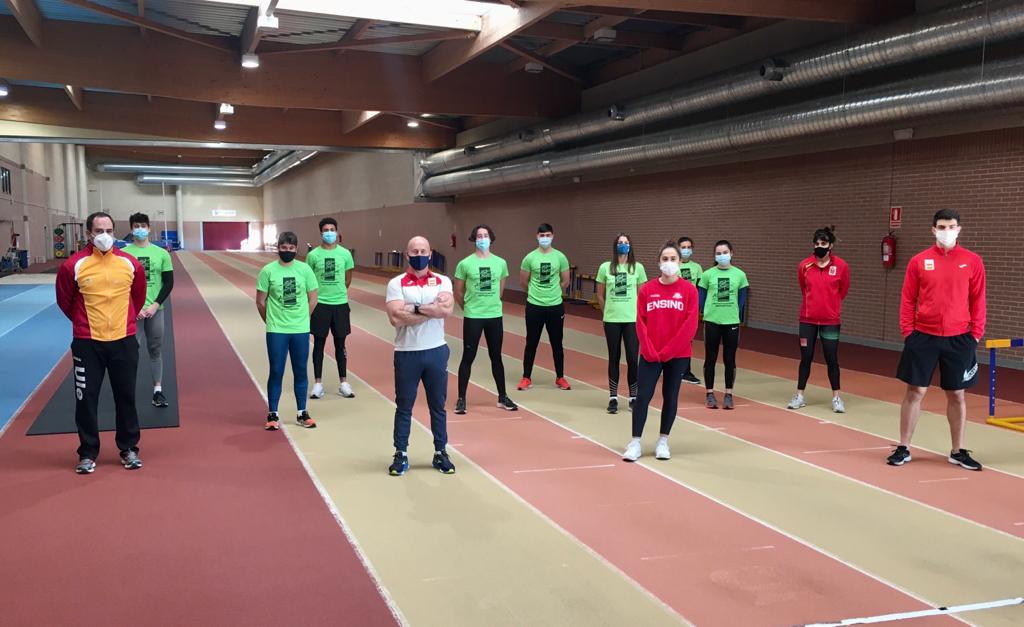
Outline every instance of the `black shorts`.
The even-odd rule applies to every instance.
[[[940,387],[945,390],[959,390],[971,387],[978,382],[978,365],[976,354],[978,343],[969,333],[946,337],[926,334],[915,330],[905,340],[904,347],[897,370],[897,378],[910,385],[920,387],[929,386],[937,364],[940,371]]]
[[[350,309],[348,304],[342,304],[334,305],[318,303],[313,312],[310,322],[311,334],[315,337],[327,337],[329,333],[333,333],[335,337],[344,337],[350,334]]]

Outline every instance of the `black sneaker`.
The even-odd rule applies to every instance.
[[[608,414],[616,414],[618,411],[618,403],[617,398],[613,397],[609,399],[608,405],[606,410]]]
[[[723,410],[733,410],[734,408],[733,398],[732,394],[725,394],[723,398]]]
[[[717,400],[713,392],[707,392],[706,397],[706,402],[705,406],[709,409],[718,409],[718,405]]]
[[[518,411],[518,406],[507,396],[499,396],[497,404],[498,408],[508,411]]]
[[[698,385],[701,385],[701,380],[694,375],[691,371],[687,371],[682,377],[682,380],[687,383]]]
[[[392,464],[389,467],[389,474],[392,476],[401,476],[409,469],[408,456],[400,451],[396,451],[394,455]]]
[[[634,407],[635,402],[635,398],[630,398],[628,402],[628,406],[630,411],[632,411]]]
[[[76,466],[75,471],[78,474],[90,474],[94,472],[96,467],[95,461],[90,458],[81,458]]]
[[[887,462],[889,465],[898,466],[902,465],[912,460],[908,447],[899,445],[891,455],[887,458]],[[952,462],[952,458],[950,458],[951,463],[960,463],[958,462]]]
[[[454,412],[456,414],[466,414],[466,402],[464,398],[459,398],[456,402]]]
[[[156,391],[153,395],[152,402],[153,406],[158,407],[167,407],[168,403],[165,396],[163,395],[162,391]]]
[[[440,451],[435,453],[432,462],[433,467],[437,469],[440,472],[446,474],[455,474],[455,468],[446,451]]]
[[[971,451],[964,449],[959,449],[959,452],[951,452],[947,461],[952,464],[955,464],[972,471],[982,471],[982,464],[973,459],[969,454]]]
[[[130,470],[140,469],[143,465],[143,463],[136,452],[131,450],[121,452],[120,456],[121,462],[125,469]]]
[[[296,421],[297,424],[305,428],[315,428],[318,426],[305,409],[301,414],[297,416]]]
[[[266,419],[265,426],[265,430],[270,431],[276,431],[280,429],[280,420],[279,416],[275,413],[269,413]]]

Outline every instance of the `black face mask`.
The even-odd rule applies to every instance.
[[[296,256],[296,251],[278,251],[278,254],[282,262],[288,263],[292,262]]]
[[[814,247],[814,255],[818,258],[824,258],[829,253],[830,249],[829,247]]]

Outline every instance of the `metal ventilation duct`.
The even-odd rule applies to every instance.
[[[315,151],[295,151],[270,161],[271,154],[251,169],[243,168],[245,176],[221,174],[198,175],[154,173],[140,173],[136,178],[137,184],[167,184],[176,185],[195,184],[217,186],[242,187],[261,187],[271,181],[317,154]]]
[[[148,164],[144,163],[104,163],[96,166],[96,171],[110,173],[137,173],[183,175],[199,175],[212,176],[216,175],[237,176],[251,176],[253,171],[252,167],[193,165]]]
[[[425,175],[434,175],[540,152],[568,142],[578,142],[598,136],[643,126],[749,99],[945,53],[1008,39],[1024,32],[1024,0],[973,0],[956,4],[934,12],[913,15],[850,37],[846,40],[817,46],[766,60],[759,68],[734,70],[686,85],[634,100],[604,110],[578,115],[548,124],[534,126],[490,142],[437,152],[420,162]]]
[[[430,177],[423,182],[422,194],[429,197],[446,196],[525,184],[597,170],[645,163],[739,151],[815,136],[899,122],[922,117],[953,114],[1024,103],[1024,59],[1012,60],[926,76],[778,109],[625,140],[605,143],[524,160]]]

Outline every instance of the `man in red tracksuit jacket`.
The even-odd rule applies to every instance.
[[[909,386],[901,407],[900,444],[886,462],[897,467],[911,460],[909,445],[920,414],[920,406],[937,365],[940,371],[940,386],[946,392],[952,449],[947,461],[971,470],[981,470],[982,466],[962,447],[966,418],[965,389],[974,385],[978,378],[977,347],[986,327],[986,279],[984,266],[980,256],[956,244],[960,229],[960,214],[952,209],[942,209],[934,215],[932,229],[937,241],[936,245],[914,256],[908,265],[902,291],[900,310],[900,325],[905,344],[896,375]]]
[[[85,226],[91,241],[86,247],[66,260],[59,269],[56,281],[56,302],[73,326],[72,352],[76,399],[75,418],[80,440],[76,473],[92,474],[100,447],[97,410],[101,386],[105,373],[109,374],[115,405],[116,442],[122,465],[129,470],[141,468],[142,462],[138,455],[140,429],[135,401],[136,381],[139,347],[136,337],[136,320],[145,302],[147,286],[145,272],[137,259],[114,248],[114,222],[109,214],[98,212],[87,217]]]

